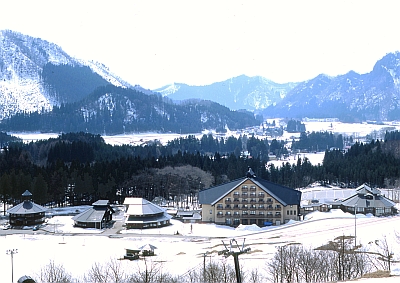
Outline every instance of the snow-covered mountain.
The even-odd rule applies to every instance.
[[[41,39],[35,38],[12,31],[4,30],[0,32],[0,120],[4,118],[9,117],[16,113],[25,112],[44,111],[51,110],[54,105],[58,105],[62,102],[70,102],[79,99],[79,97],[71,98],[69,93],[66,89],[66,84],[74,90],[74,83],[87,84],[86,90],[93,91],[96,86],[100,85],[111,84],[124,87],[131,87],[129,84],[110,72],[104,65],[94,62],[88,62],[76,59],[70,56],[62,50],[59,46]],[[79,81],[72,77],[68,78],[71,72],[66,71],[58,72],[57,66],[67,66],[78,69],[87,76]],[[47,74],[45,70],[52,70]]]
[[[274,105],[283,99],[288,93],[292,89],[298,84],[294,83],[279,84],[259,76],[251,77],[242,75],[222,82],[217,82],[210,85],[202,86],[190,86],[185,84],[177,83],[172,84],[152,91],[162,94],[173,100],[197,99],[210,100],[216,102],[229,108],[235,110],[241,109],[254,110],[264,109],[270,105]]]
[[[353,71],[348,72],[347,74],[334,77],[330,77],[325,75],[320,75],[313,79],[299,84],[279,103],[276,106],[267,108],[264,112],[265,115],[272,117],[276,115],[283,117],[308,117],[319,118],[334,117],[349,121],[356,121],[375,120],[379,121],[394,120],[400,119],[400,52],[395,52],[386,55],[376,63],[372,71],[365,74],[359,74]]]

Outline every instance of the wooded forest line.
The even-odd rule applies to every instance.
[[[295,164],[281,162],[282,166],[268,165],[268,153],[287,150],[284,142],[263,140],[253,137],[230,137],[226,139],[205,135],[200,139],[190,136],[173,140],[166,145],[154,142],[144,146],[113,146],[105,143],[101,136],[85,133],[70,133],[61,135],[55,139],[43,140],[26,144],[16,141],[8,143],[2,150],[0,156],[0,195],[3,202],[14,203],[19,202],[21,194],[26,190],[30,190],[33,194],[34,201],[40,204],[69,205],[90,204],[98,199],[108,199],[112,202],[120,202],[127,196],[143,197],[150,200],[158,196],[171,199],[190,194],[195,195],[199,190],[245,176],[249,166],[260,177],[266,180],[293,188],[301,188],[317,181],[328,184],[341,183],[352,186],[367,183],[372,186],[385,187],[398,186],[400,161],[392,152],[400,135],[388,133],[384,141],[374,141],[365,144],[357,142],[346,152],[340,149],[326,150],[323,164],[312,165],[307,158],[297,160]],[[242,150],[248,150],[251,156],[241,156]]]

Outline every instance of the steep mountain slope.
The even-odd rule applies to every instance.
[[[118,86],[130,87],[130,85],[111,73],[105,66],[98,63],[81,61],[71,57],[58,46],[41,39],[32,37],[4,29],[0,34],[0,120],[16,113],[50,110],[54,105],[58,105],[63,102],[69,102],[79,100],[99,86],[111,83]],[[74,76],[79,72],[86,75],[79,80]]]
[[[232,109],[243,109],[252,110],[263,109],[271,105],[278,103],[297,83],[278,84],[259,76],[253,77],[243,75],[221,82],[214,83],[206,86],[192,86],[177,83],[163,87],[154,91],[168,97],[173,100],[182,100],[195,98],[198,99],[211,100]]]
[[[41,113],[36,112],[28,114],[24,113],[17,114],[0,122],[0,131],[34,131],[57,132],[89,132],[95,134],[120,134],[124,133],[150,131],[184,133],[197,133],[207,129],[218,129],[222,131],[226,128],[233,130],[241,129],[246,127],[259,125],[261,121],[257,121],[252,113],[240,111],[232,111],[225,107],[210,101],[188,100],[179,104],[172,103],[169,99],[157,94],[148,95],[134,89],[117,87],[110,85],[98,88],[84,99],[78,102],[64,104],[59,107],[54,107],[52,111]]]
[[[333,77],[329,77],[325,75],[320,75],[313,79],[299,84],[284,98],[276,106],[267,108],[263,113],[267,116],[274,117],[278,116],[283,117],[292,117],[296,118],[307,117],[319,118],[332,117],[340,118],[345,121],[355,121],[376,120],[380,121],[400,119],[400,52],[389,53],[376,63],[372,71],[366,74],[358,74],[352,71],[344,75]]]

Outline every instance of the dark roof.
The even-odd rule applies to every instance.
[[[7,213],[12,214],[31,214],[45,212],[47,209],[31,201],[27,200],[7,210]]]
[[[232,191],[247,180],[250,180],[281,203],[283,206],[290,205],[299,205],[301,198],[301,192],[297,190],[277,184],[271,182],[257,177],[245,177],[217,186],[206,189],[199,192],[199,202],[202,204],[209,204],[213,205],[226,195]]]
[[[292,205],[299,204],[301,200],[301,192],[297,190],[284,186],[256,177],[254,178],[250,178],[260,185],[260,187],[267,191],[270,194],[276,199],[282,202],[283,205]]]
[[[32,194],[27,190],[21,195],[24,196],[32,196]]]
[[[242,178],[226,183],[200,191],[199,194],[199,202],[202,204],[212,204],[214,203],[236,188],[246,180],[249,178]]]
[[[77,222],[101,222],[108,208],[109,207],[105,207],[93,206],[94,207],[88,209],[81,213],[73,217],[72,219]],[[115,212],[110,208],[111,213]]]

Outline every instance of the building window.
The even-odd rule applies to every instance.
[[[246,192],[242,192],[242,196],[247,197],[248,193]]]
[[[250,215],[256,215],[256,211],[250,211]]]
[[[239,192],[235,191],[234,194],[234,196],[239,196]]]
[[[212,210],[210,210],[210,214],[212,214]]]
[[[248,186],[247,185],[243,185],[242,188],[242,190],[248,190]]]
[[[242,211],[242,215],[248,215],[248,211]]]
[[[251,191],[255,191],[256,190],[256,186],[252,185],[251,187],[250,185],[250,189]]]

